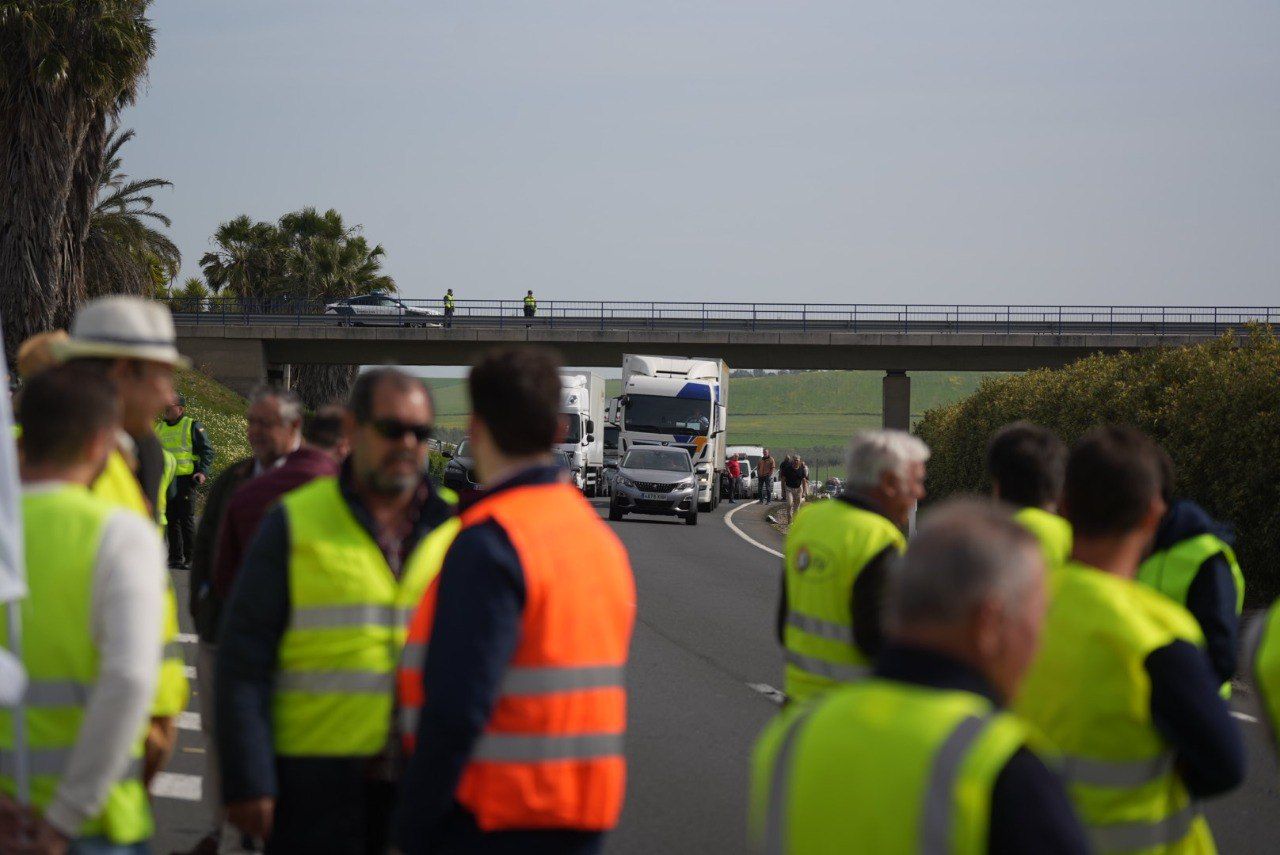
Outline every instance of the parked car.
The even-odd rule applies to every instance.
[[[744,457],[739,459],[742,482],[740,489],[741,494],[739,498],[745,498],[749,499],[754,497],[758,494],[759,486],[757,470],[755,466],[748,458]]]
[[[445,466],[443,480],[445,486],[461,495],[480,489],[475,470],[474,461],[470,454],[468,440],[463,440],[453,453],[445,452],[445,456],[449,459]]]
[[[627,513],[674,516],[679,516],[689,525],[696,525],[698,514],[697,497],[698,485],[689,454],[682,449],[653,446],[633,448],[624,457],[613,479],[613,492],[609,509],[609,519],[615,521],[622,520]]]
[[[441,312],[430,308],[411,306],[400,299],[381,292],[375,292],[370,294],[339,300],[327,305],[324,314],[337,316],[341,325],[352,325],[433,326],[441,326]]]

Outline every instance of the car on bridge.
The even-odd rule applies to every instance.
[[[629,513],[682,517],[687,525],[696,525],[698,516],[697,492],[698,484],[689,453],[681,448],[646,446],[631,449],[622,460],[613,479],[609,515],[609,520],[620,521]]]
[[[340,324],[356,326],[371,325],[411,326],[441,326],[442,313],[434,309],[409,305],[402,300],[382,292],[373,293],[339,300],[325,305],[325,315],[337,316]]]

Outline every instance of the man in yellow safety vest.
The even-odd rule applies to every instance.
[[[15,753],[13,711],[0,709],[0,792],[15,796],[17,765],[25,761],[30,783],[30,808],[20,811],[6,798],[0,823],[0,852],[106,851],[124,853],[143,852],[154,828],[143,778],[144,727],[159,673],[165,573],[159,535],[151,522],[95,496],[88,489],[114,451],[121,410],[113,384],[99,373],[77,365],[53,367],[31,378],[23,393],[22,506],[28,596],[21,603],[21,659],[29,677],[22,710],[28,742],[21,758]],[[8,611],[0,613],[0,639],[7,638]]]
[[[174,485],[175,493],[167,508],[167,534],[169,549],[169,566],[179,568],[190,568],[193,555],[195,533],[194,490],[206,482],[215,457],[215,452],[201,423],[186,414],[185,396],[176,393],[166,407],[162,418],[155,423],[155,431],[164,449],[175,457],[176,465]]]
[[[1242,739],[1223,699],[1218,696],[1219,682],[1204,653],[1201,629],[1185,608],[1134,580],[1164,511],[1160,451],[1152,441],[1132,428],[1106,427],[1089,432],[1073,447],[1067,466],[1062,508],[1074,531],[1071,560],[1054,572],[1043,645],[1013,707],[1051,745],[1070,794],[1097,852],[1213,853],[1213,839],[1196,802],[1239,786],[1245,773]]]
[[[1014,517],[1037,537],[1049,567],[1061,566],[1068,559],[1071,549],[1071,527],[1058,513],[1068,448],[1055,433],[1047,428],[1024,421],[1019,421],[1008,425],[996,432],[988,443],[986,464],[995,497],[1015,508]]]
[[[864,677],[882,641],[880,607],[888,565],[906,546],[903,532],[912,508],[924,495],[925,462],[930,454],[923,442],[901,430],[864,431],[854,436],[847,454],[847,492],[831,501],[810,503],[797,514],[786,537],[782,586],[776,628],[785,656],[785,692],[792,701],[805,701],[832,686]]]
[[[1036,649],[1045,611],[1045,565],[1033,537],[1011,519],[1006,508],[965,499],[929,513],[894,574],[885,599],[888,636],[871,677],[856,684],[835,688],[809,704],[789,706],[765,731],[756,746],[752,775],[751,838],[757,850],[774,855],[806,855],[831,852],[921,853],[1087,853],[1085,836],[1057,777],[1026,746],[1027,728],[1003,708],[1016,690]]]

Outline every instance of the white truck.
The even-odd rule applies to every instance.
[[[564,370],[561,374],[561,414],[566,423],[566,434],[563,442],[555,446],[569,455],[575,483],[588,497],[594,497],[604,490],[604,444],[605,380],[597,375]]]
[[[700,511],[714,510],[720,499],[720,477],[725,468],[727,401],[729,369],[724,360],[623,354],[622,389],[616,413],[619,430],[619,452],[623,459],[632,447],[650,445],[681,447],[690,454],[698,482],[698,499]]]

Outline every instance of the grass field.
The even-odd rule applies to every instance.
[[[188,414],[203,423],[216,454],[213,470],[215,477],[228,465],[249,455],[250,451],[247,441],[245,415],[247,403],[244,398],[211,379],[193,370],[179,370],[175,378],[175,385],[186,397]]]

